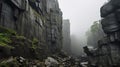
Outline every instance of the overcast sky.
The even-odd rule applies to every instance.
[[[90,24],[91,26],[93,22],[99,20],[100,18],[100,7],[108,0],[58,0],[59,2],[60,7],[63,13],[63,18],[65,19],[69,19],[71,24],[71,34],[76,36],[79,37],[83,36],[90,26]]]

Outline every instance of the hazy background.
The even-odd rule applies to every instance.
[[[82,47],[82,45],[86,45],[86,42],[85,33],[92,24],[93,22],[99,20],[100,18],[100,7],[106,2],[108,1],[106,0],[58,0],[59,2],[60,7],[63,13],[63,18],[65,19],[69,19],[71,24],[71,38],[74,38],[71,40],[76,40],[74,39],[78,40],[76,44],[72,44],[73,49],[71,50],[75,50],[75,48],[77,53],[77,49],[83,48]]]

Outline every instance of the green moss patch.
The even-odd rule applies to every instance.
[[[37,38],[33,38],[32,44],[32,48],[35,49],[38,47],[36,46],[38,43],[38,39]]]
[[[17,39],[25,40],[26,38],[27,37],[21,36],[16,36]]]
[[[34,59],[38,58],[36,59],[40,58],[41,52],[40,50],[42,49],[40,49],[41,47],[39,43],[39,40],[37,38],[33,38],[31,41],[31,39],[27,39],[26,37],[18,35],[17,33],[16,35],[16,32],[10,29],[5,28],[0,26],[0,47],[2,52],[1,53],[2,55],[3,53],[2,58],[4,58],[12,56],[21,56],[31,58],[35,57],[34,58]],[[3,67],[7,67],[7,64],[2,63],[4,64],[0,65],[0,67],[3,66]],[[12,65],[11,67],[13,67]]]
[[[13,49],[15,48],[5,43],[1,42],[0,43],[0,47],[5,47],[6,48]]]
[[[10,29],[5,28],[1,26],[0,27],[0,47],[2,47],[11,48],[9,49],[14,48],[8,44],[12,43],[12,41],[10,37],[13,35],[16,35],[16,32]]]
[[[12,35],[16,35],[16,32],[14,30],[10,29],[0,26],[0,32],[5,33],[3,34],[10,35],[11,34]]]
[[[32,44],[33,42],[33,44],[37,44],[38,43],[38,39],[37,38],[33,38]]]
[[[10,44],[12,42],[9,36],[7,36],[2,33],[0,33],[0,46],[3,47],[12,48],[14,47],[7,45]]]
[[[11,42],[10,36],[9,36],[4,33],[0,33],[0,42],[8,43],[12,43]]]

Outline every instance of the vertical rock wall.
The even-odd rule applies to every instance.
[[[47,30],[47,43],[50,51],[52,51],[52,53],[56,53],[58,50],[59,52],[62,47],[61,43],[62,45],[62,13],[59,7],[58,1],[56,0],[47,0],[47,12],[49,17],[47,17],[46,32]]]
[[[101,46],[102,44],[101,48],[102,48],[100,51],[104,48],[104,49],[108,50],[106,52],[108,53],[103,55],[105,55],[108,56],[104,64],[106,63],[108,67],[109,66],[115,66],[119,67],[120,65],[119,61],[120,59],[120,51],[119,53],[120,49],[120,44],[119,46],[120,42],[120,32],[119,34],[120,30],[120,26],[119,19],[120,19],[119,14],[120,10],[119,12],[120,7],[120,5],[119,7],[120,1],[118,0],[110,0],[110,1],[101,7],[101,17],[103,18],[101,22],[102,26],[103,29],[107,36],[104,38],[108,39],[106,40],[101,39],[104,41],[106,41],[106,44],[105,44],[101,42]]]
[[[107,35],[98,41],[98,46],[96,51],[97,55],[94,56],[98,59],[95,60],[98,60],[96,64],[95,65],[99,67],[120,67],[120,61],[119,63],[120,59],[120,44],[119,46],[120,42],[120,22],[119,24],[120,20],[119,22],[120,17],[118,16],[120,16],[119,12],[120,14],[119,8],[120,10],[120,5],[119,7],[120,1],[118,0],[110,0],[109,2],[105,4],[101,7],[101,12],[100,10],[101,14],[102,20],[101,19],[102,28],[104,32],[104,33]]]
[[[43,9],[39,8],[43,6],[39,6],[34,3],[37,2],[35,3],[39,3],[40,5],[40,3],[35,1],[35,2],[30,2],[32,1],[31,0],[27,1],[29,0],[20,1],[22,0],[4,0],[4,2],[3,0],[1,4],[0,21],[0,25],[5,27],[10,28],[16,31],[17,31],[18,34],[23,35],[28,38],[31,39],[35,38],[39,39],[43,43],[45,39],[44,38],[45,34],[44,36],[44,29],[45,31],[44,25],[45,21],[43,13],[41,12],[42,10]]]
[[[68,19],[64,19],[63,22],[63,30],[62,28],[63,34],[63,49],[67,54],[71,55],[71,44],[70,31],[70,21]]]
[[[59,7],[58,2],[57,0],[0,0],[0,26],[1,26],[11,29],[15,30],[18,34],[24,36],[29,39],[33,40],[34,38],[38,39],[39,43],[39,45],[46,46],[46,48],[43,47],[42,49],[46,51],[49,51],[49,53],[54,53],[58,51],[60,51],[62,43],[62,12],[61,12]]]
[[[88,51],[89,52],[93,54],[93,55],[89,57],[95,57],[97,61],[98,62],[94,63],[93,64],[94,65],[98,67],[120,67],[120,61],[119,63],[120,59],[120,0],[110,0],[110,1],[102,6],[100,10],[101,14],[101,18],[102,18],[101,20],[102,28],[104,32],[106,35],[107,36],[105,36],[101,39],[98,41],[98,45],[95,51],[94,52]],[[92,64],[92,62],[90,62],[89,65],[93,65]],[[93,61],[94,58],[90,59]]]

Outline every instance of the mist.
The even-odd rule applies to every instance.
[[[78,54],[82,53],[83,50],[82,49],[83,46],[87,45],[86,36],[85,32],[86,34],[86,32],[90,27],[93,23],[93,22],[98,20],[101,19],[100,16],[100,8],[103,4],[107,2],[107,0],[58,0],[59,2],[60,7],[62,12],[63,12],[63,19],[69,19],[70,21],[70,23],[71,27],[70,25],[71,42],[72,42],[71,44],[72,48],[71,48],[73,53],[80,55]]]

